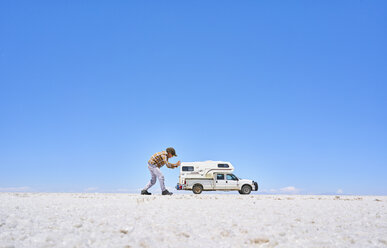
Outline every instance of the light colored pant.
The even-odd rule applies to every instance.
[[[153,186],[156,182],[156,178],[158,178],[160,185],[162,191],[166,190],[164,182],[164,177],[160,169],[156,166],[148,163],[148,168],[151,174],[151,179],[149,183],[148,183],[144,189],[145,190],[147,190]]]

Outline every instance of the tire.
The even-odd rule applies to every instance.
[[[247,185],[243,185],[245,186],[242,186],[241,192],[243,192],[240,194],[246,194],[246,195],[250,194],[252,189],[251,186]]]
[[[199,184],[195,184],[192,189],[193,193],[196,194],[201,194],[201,193],[203,190],[203,186]]]
[[[241,194],[242,194],[244,193],[240,190],[237,191]]]

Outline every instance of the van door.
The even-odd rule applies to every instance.
[[[237,190],[239,189],[238,184],[238,179],[235,175],[231,174],[227,174],[226,177],[226,188],[232,190]]]
[[[216,174],[215,177],[215,189],[220,190],[225,190],[227,189],[226,185],[225,174]]]

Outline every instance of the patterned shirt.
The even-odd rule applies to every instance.
[[[166,151],[162,151],[162,152],[155,153],[150,159],[148,162],[149,163],[155,165],[159,168],[160,168],[165,165],[169,168],[175,168],[178,166],[175,166],[168,162],[167,152]]]

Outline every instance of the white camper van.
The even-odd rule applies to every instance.
[[[185,162],[181,163],[179,181],[176,187],[177,190],[192,190],[194,194],[199,194],[203,191],[214,191],[218,190],[223,191],[228,191],[237,190],[241,194],[250,194],[251,190],[258,191],[258,183],[251,180],[241,179],[233,175],[234,167],[230,162],[218,161],[205,161],[203,162]]]

